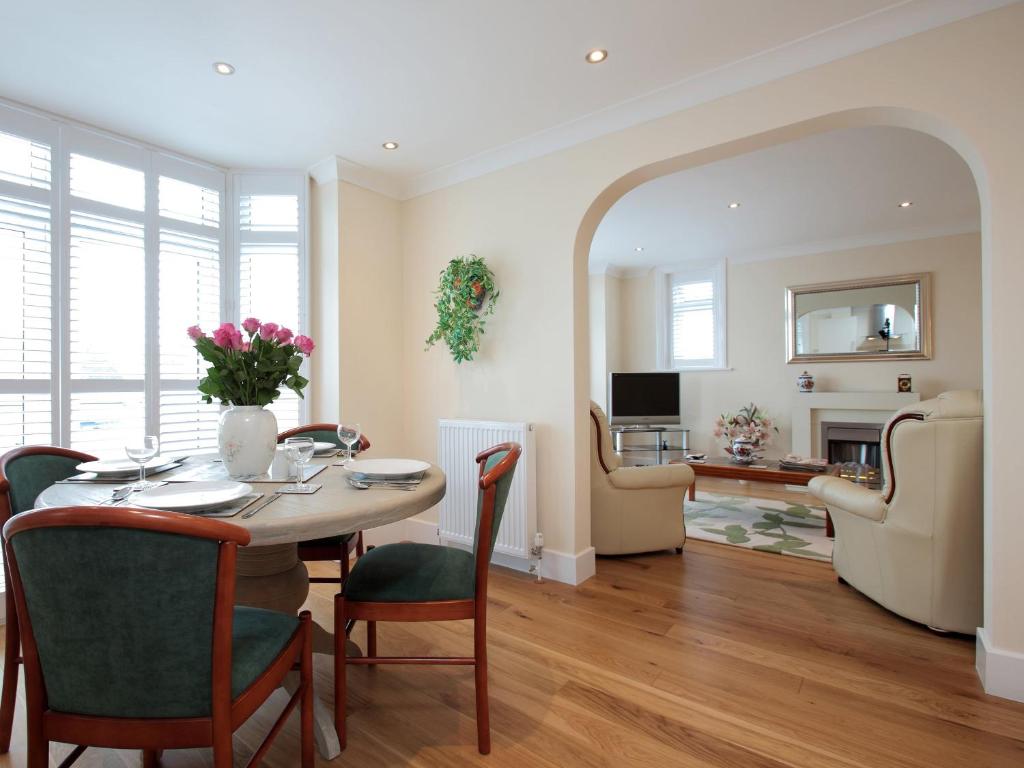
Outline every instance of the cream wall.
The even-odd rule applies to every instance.
[[[621,293],[622,280],[609,273],[589,275],[590,368],[590,398],[606,410],[608,373],[622,369],[622,349],[623,315]]]
[[[1019,599],[1019,585],[1024,577],[1024,530],[1017,478],[1024,473],[1024,457],[1018,449],[1024,414],[1019,407],[1019,382],[1024,380],[1024,358],[1019,354],[1019,288],[1024,282],[1024,228],[1019,219],[1024,206],[1024,155],[1020,148],[1024,119],[1018,73],[1024,69],[1024,6],[1017,4],[846,58],[404,202],[400,208],[404,273],[408,451],[433,457],[436,419],[447,416],[518,418],[537,422],[539,518],[552,548],[585,557],[590,538],[586,404],[589,397],[587,263],[590,241],[604,211],[625,192],[648,178],[832,128],[861,124],[889,124],[921,129],[947,142],[965,157],[979,181],[983,212],[986,441],[986,630],[982,638],[1009,665],[1010,652],[1024,652],[1024,604]],[[421,343],[431,327],[431,287],[447,259],[470,250],[489,259],[504,293],[478,362],[458,368],[439,349],[424,354]]]
[[[791,404],[796,394],[796,376],[806,369],[816,377],[816,391],[895,391],[897,374],[910,373],[916,390],[926,399],[948,389],[982,388],[981,319],[981,243],[979,234],[966,234],[781,259],[727,264],[727,347],[729,371],[682,372],[683,423],[691,428],[690,443],[693,449],[721,453],[710,432],[715,417],[726,411],[734,411],[753,400],[774,417],[781,431],[768,454],[785,454],[791,447],[790,418]],[[788,285],[885,276],[918,272],[933,273],[934,355],[929,361],[796,364],[785,363],[785,293]],[[625,312],[621,319],[622,338],[627,339],[624,371],[645,371],[658,369],[654,340],[657,316],[653,303],[654,292],[662,277],[654,271],[622,280]]]

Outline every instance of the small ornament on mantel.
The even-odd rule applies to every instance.
[[[799,392],[809,393],[813,391],[815,385],[814,376],[805,371],[797,378],[798,388]]]
[[[898,392],[903,393],[908,393],[912,391],[912,377],[908,374],[899,374],[897,379],[898,385]]]

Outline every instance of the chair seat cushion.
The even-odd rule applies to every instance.
[[[344,586],[345,600],[363,602],[413,602],[472,599],[475,591],[474,558],[470,552],[455,548],[421,543],[399,543],[379,546],[368,551],[356,561]]]
[[[299,543],[300,549],[306,547],[335,547],[340,551],[341,544],[350,540],[357,534],[351,533],[348,534],[333,536],[310,540],[306,540]]]
[[[241,606],[234,608],[232,648],[233,657],[232,680],[232,698],[236,698],[242,693],[263,673],[286,646],[298,627],[300,621],[297,617],[274,611]]]

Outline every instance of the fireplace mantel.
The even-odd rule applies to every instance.
[[[920,393],[868,392],[812,392],[808,393],[796,393],[793,398],[791,431],[792,435],[792,452],[802,456],[820,455],[820,440],[818,436],[821,420],[856,422],[885,422],[897,410],[920,401]]]

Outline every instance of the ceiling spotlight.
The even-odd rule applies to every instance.
[[[215,72],[221,75],[231,75],[235,73],[235,66],[225,62],[214,62],[213,67]]]
[[[638,247],[635,247],[635,251],[639,253],[644,251],[644,247],[640,246],[636,246]]]
[[[731,202],[727,205],[729,209],[735,209],[739,208],[741,204],[738,202]]]
[[[914,202],[907,200],[903,201],[901,201],[898,205],[899,208],[908,208],[912,206]]]
[[[585,59],[587,62],[593,64],[600,63],[606,60],[608,56],[607,50],[601,49],[593,49],[586,54]]]
[[[398,142],[392,141],[387,141],[382,144],[382,147],[386,150],[396,150],[399,146]]]

